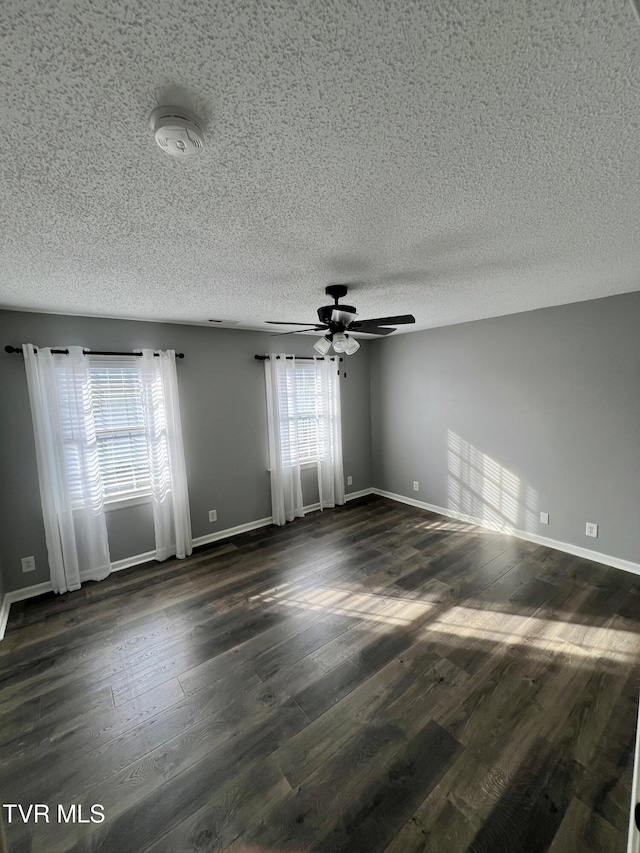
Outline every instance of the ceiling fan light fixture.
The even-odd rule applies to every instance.
[[[360,346],[359,342],[355,339],[347,335],[346,337],[348,338],[347,345],[345,351],[346,355],[353,355],[359,350]]]
[[[326,355],[331,348],[331,336],[324,336],[316,341],[314,345],[314,350],[322,355]]]
[[[333,335],[333,348],[336,353],[341,353],[346,352],[349,343],[348,338],[344,333],[340,332]]]

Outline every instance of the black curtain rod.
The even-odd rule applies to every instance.
[[[287,359],[308,360],[314,360],[314,357],[309,357],[288,355],[284,357]],[[253,357],[257,360],[265,360],[269,359],[270,355],[256,355]],[[330,356],[332,357],[325,357],[329,360],[334,360],[343,361],[342,357]],[[317,360],[323,360],[326,358],[323,356],[319,356]],[[276,359],[280,359],[280,355],[276,355]]]
[[[83,354],[88,355],[119,356],[142,356],[141,352],[100,351],[99,351],[83,349]],[[8,344],[5,348],[5,352],[12,354],[13,353],[23,354],[22,347],[14,347]],[[69,355],[69,349],[51,349],[52,354],[60,354]],[[184,353],[176,353],[176,358],[184,359]],[[158,357],[158,353],[154,353],[154,356]]]

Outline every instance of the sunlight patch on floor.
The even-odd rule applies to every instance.
[[[426,633],[451,635],[458,641],[467,639],[512,646],[524,646],[553,655],[561,653],[577,659],[604,659],[620,663],[631,663],[637,660],[640,649],[640,637],[635,633],[610,627],[592,626],[566,620],[522,615],[506,612],[484,611],[457,604],[425,626]]]
[[[438,531],[460,531],[464,532],[469,530],[469,523],[464,521],[458,521],[447,519],[442,519],[442,520],[418,523],[414,524],[412,527],[413,530]],[[478,528],[477,533],[485,532],[482,528]]]
[[[442,604],[418,600],[412,601],[372,594],[354,592],[339,588],[317,587],[309,590],[275,590],[266,596],[257,596],[263,603],[276,604],[319,612],[326,611],[327,615],[343,615],[365,620],[391,628],[400,626],[405,628],[422,619]]]
[[[384,633],[400,628],[412,628],[417,642],[433,636],[434,642],[441,642],[444,636],[449,637],[452,646],[478,643],[505,646],[522,646],[552,655],[562,654],[578,660],[597,658],[625,664],[635,662],[640,652],[640,636],[633,632],[599,625],[594,626],[553,617],[523,615],[505,610],[489,610],[484,601],[475,605],[452,605],[436,598],[432,601],[421,599],[409,600],[330,587],[317,587],[305,590],[292,585],[286,589],[279,587],[253,598],[267,604],[278,604],[288,607],[322,613],[331,616],[339,615],[365,621],[371,628],[372,633]]]

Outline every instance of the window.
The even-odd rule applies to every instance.
[[[332,359],[300,359],[284,354],[271,354],[265,361],[265,368],[269,463],[271,480],[272,517],[274,523],[280,525],[304,515],[301,467],[316,466],[318,489],[318,503],[321,509],[344,503],[344,484],[342,454],[340,391],[338,368]]]
[[[114,357],[87,354],[81,346],[37,349],[25,342],[23,349],[34,431],[43,519],[53,588],[57,593],[79,588],[83,579],[102,580],[112,569],[105,516],[105,500],[110,510],[119,505],[154,500],[153,522],[156,560],[164,560],[173,555],[183,558],[192,552],[191,528],[174,349],[160,352],[142,348],[141,353]]]
[[[297,363],[293,372],[278,374],[279,392],[279,415],[282,433],[290,439],[282,443],[282,465],[290,464],[292,448],[297,446],[299,463],[311,465],[327,455],[326,445],[327,424],[321,408],[318,404],[320,390],[320,378],[314,364],[301,364]],[[286,387],[293,381],[295,387]]]
[[[143,391],[139,365],[135,358],[118,358],[90,357],[88,364],[88,384],[84,374],[77,375],[67,369],[67,363],[61,359],[56,369],[56,381],[60,403],[60,414],[70,498],[73,506],[82,506],[88,489],[101,501],[113,507],[116,502],[133,502],[150,495],[150,469],[144,415]],[[86,429],[86,437],[95,449],[89,458],[87,444],[80,440],[79,423]]]
[[[89,369],[94,427],[105,503],[150,494],[150,474],[144,416],[142,384],[138,364],[129,360],[108,360],[91,358]]]

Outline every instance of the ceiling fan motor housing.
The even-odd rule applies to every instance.
[[[332,319],[332,316],[336,310],[336,304],[319,308],[317,312],[320,323],[329,324]],[[356,315],[356,311],[355,307],[346,305],[337,306],[339,312],[352,315],[351,319],[354,319]],[[344,324],[346,327],[347,323]]]

